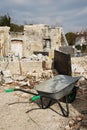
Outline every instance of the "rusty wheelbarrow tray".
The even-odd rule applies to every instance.
[[[40,98],[41,104],[41,108],[44,109],[49,108],[52,102],[52,101],[56,101],[58,104],[62,112],[63,116],[67,117],[69,114],[69,110],[68,103],[73,101],[75,99],[76,93],[76,89],[75,85],[77,81],[81,78],[81,76],[77,77],[75,77],[64,75],[58,75],[46,81],[41,83],[35,87],[35,89],[37,92],[38,93],[34,93],[21,89],[14,89],[14,91],[21,91],[29,94],[36,95],[32,98],[33,102],[34,100]],[[66,106],[66,110],[61,106],[63,105],[61,105],[59,100],[61,99],[64,98],[65,100]],[[47,105],[44,105],[44,98],[49,99],[49,101]]]

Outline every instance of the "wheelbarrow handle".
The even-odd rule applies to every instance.
[[[38,96],[38,94],[28,91],[22,89],[12,88],[10,89],[5,90],[5,92],[9,92],[18,91],[24,92],[30,94]]]
[[[4,91],[7,92],[11,92],[16,91],[20,91],[30,94],[35,95],[30,99],[33,101],[37,100],[41,98],[41,96],[35,93],[33,93],[29,91],[28,91],[21,89],[11,88]]]

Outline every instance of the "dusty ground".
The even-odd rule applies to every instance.
[[[87,100],[83,100],[77,97],[75,101],[71,104],[69,104],[70,113],[68,118],[66,118],[58,114],[50,109],[44,109],[46,110],[40,109],[34,110],[30,112],[26,113],[27,111],[32,109],[33,108],[38,108],[38,105],[34,103],[29,103],[29,99],[31,96],[32,95],[25,94],[21,92],[19,92],[5,93],[4,90],[8,88],[5,85],[3,89],[3,87],[0,88],[0,130],[65,130],[65,125],[66,127],[71,119],[72,121],[72,118],[75,118],[81,115],[81,111],[83,110],[87,110]],[[54,109],[59,113],[61,113],[61,112],[58,105],[56,103],[50,107]],[[80,130],[86,130],[86,128],[81,128],[80,126]],[[65,104],[63,103],[62,104],[65,108]]]

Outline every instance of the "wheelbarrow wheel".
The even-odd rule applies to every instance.
[[[74,85],[74,87],[71,92],[71,93],[67,95],[67,99],[67,103],[72,103],[76,98],[77,89]],[[61,101],[66,102],[65,99],[66,97],[64,96],[61,100]]]
[[[68,103],[72,103],[76,98],[77,89],[74,85],[74,87],[69,95],[67,95],[67,101]]]

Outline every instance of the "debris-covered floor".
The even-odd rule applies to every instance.
[[[35,70],[32,75],[28,73],[25,75],[17,75],[19,74],[12,75],[9,70],[4,71],[4,78],[2,74],[1,80],[2,79],[3,79],[0,86],[0,130],[50,130],[86,130],[87,128],[87,76],[87,71],[86,62],[85,58],[79,59],[80,58],[72,59],[73,69],[73,75],[81,75],[85,76],[81,78],[78,84],[79,86],[79,88],[77,92],[76,100],[71,104],[69,104],[69,109],[70,113],[68,118],[64,117],[57,113],[61,113],[61,112],[57,103],[54,104],[50,107],[52,108],[44,109],[37,109],[39,107],[35,102],[31,103],[29,99],[33,96],[32,95],[24,93],[18,91],[10,93],[6,93],[5,90],[9,88],[21,88],[34,92],[34,86],[40,82],[44,82],[43,81],[53,77],[53,76],[57,75],[57,74],[56,70],[47,70],[45,71],[41,74],[39,74]],[[65,103],[62,103],[63,107],[65,107]],[[28,110],[34,109],[36,110],[30,111]],[[82,64],[83,63],[84,64],[85,63],[84,67]]]
[[[85,96],[85,94],[87,95],[87,93],[84,94],[81,90],[79,91],[78,92],[76,100],[71,104],[69,104],[70,114],[68,118],[66,118],[60,115],[48,108],[49,109],[36,109],[32,111],[28,112],[30,110],[35,108],[39,108],[37,104],[35,103],[30,103],[29,99],[31,98],[31,95],[30,95],[20,92],[6,93],[2,90],[9,88],[7,87],[9,86],[4,86],[4,89],[1,86],[0,93],[0,130],[27,130],[31,129],[32,130],[65,130],[72,130],[71,128],[73,128],[73,130],[76,130],[80,127],[80,130],[86,130],[87,120],[87,96]],[[59,113],[61,113],[61,112],[56,102],[55,104],[54,104],[50,107]],[[65,107],[65,105],[66,104],[62,103],[63,107]],[[29,90],[32,91],[34,90]],[[79,95],[80,93],[80,97]],[[83,126],[85,127],[82,127]]]

